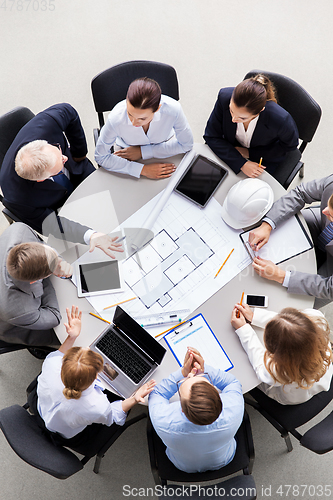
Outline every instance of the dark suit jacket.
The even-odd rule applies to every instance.
[[[68,156],[68,160],[65,165],[71,176],[82,176],[87,168],[90,173],[95,169],[87,159],[78,163],[74,161],[73,157],[81,158],[87,154],[87,145],[84,132],[77,111],[69,104],[63,103],[54,105],[39,113],[20,130],[6,154],[0,172],[0,184],[4,197],[4,204],[19,216],[21,220],[42,233],[42,226],[44,219],[58,208],[62,206],[69,194],[66,188],[49,179],[42,182],[32,181],[20,178],[15,171],[15,158],[19,149],[26,144],[37,139],[42,139],[51,144],[60,143],[64,155]],[[70,146],[70,150],[67,143],[66,137]]]
[[[272,173],[283,160],[287,152],[296,149],[298,145],[298,132],[297,127],[293,119],[288,112],[273,101],[267,101],[265,108],[260,114],[258,121],[251,140],[249,151],[249,159],[258,163],[261,157],[263,157],[263,165],[266,166],[266,171]],[[241,146],[236,139],[236,134],[237,124],[232,122],[229,106],[230,101],[234,88],[223,88],[220,91],[214,108],[207,123],[204,136],[205,141],[216,155],[222,160],[237,174],[246,161],[234,147]]]
[[[0,236],[0,262],[1,266],[0,281],[0,339],[6,342],[41,346],[50,345],[54,340],[55,336],[52,329],[60,323],[61,317],[55,291],[49,278],[33,283],[15,280],[7,272],[6,263],[9,250],[16,245],[25,242],[42,242],[31,228],[21,222],[10,225]]]

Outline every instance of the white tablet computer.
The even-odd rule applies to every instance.
[[[104,261],[88,263],[76,263],[75,268],[75,272],[77,283],[78,296],[83,297],[90,295],[108,294],[123,291],[123,282],[120,270],[119,262],[116,260],[111,260],[107,261]]]

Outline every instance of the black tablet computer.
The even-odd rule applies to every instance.
[[[203,156],[197,155],[192,161],[175,187],[174,190],[201,207],[205,207],[229,172],[223,167]]]

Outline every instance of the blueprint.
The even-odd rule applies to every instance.
[[[245,268],[249,263],[248,255],[239,237],[240,231],[230,228],[221,217],[221,205],[213,198],[204,209],[200,208],[173,191],[152,227],[154,238],[139,251],[121,261],[120,267],[125,285],[125,292],[88,297],[91,304],[104,319],[113,320],[114,308],[103,310],[106,307],[136,296],[137,298],[121,305],[132,317],[185,309],[189,309],[191,313]],[[126,227],[139,227],[154,208],[161,194],[159,194],[122,224],[121,229],[126,231]],[[215,275],[223,262],[233,248],[233,253],[217,277]],[[85,260],[93,260],[93,254],[85,254]]]

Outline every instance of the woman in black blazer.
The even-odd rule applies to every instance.
[[[207,123],[204,136],[205,141],[217,156],[222,160],[237,174],[241,171],[249,177],[257,177],[265,170],[273,175],[278,166],[284,159],[287,152],[296,149],[298,145],[298,132],[296,124],[288,112],[277,104],[273,84],[266,76],[259,74],[251,78],[244,80],[234,88],[221,88],[216,103]],[[262,157],[262,164],[259,163]]]

